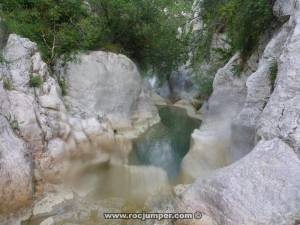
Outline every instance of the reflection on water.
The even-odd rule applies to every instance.
[[[165,107],[160,107],[159,112],[161,119],[160,123],[152,127],[144,134],[134,141],[134,148],[131,155],[130,163],[138,165],[151,165],[163,168],[167,173],[170,178],[176,178],[179,172],[181,161],[189,149],[190,141],[190,136],[194,129],[198,128],[200,125],[200,121],[192,118],[188,117],[185,110],[177,107]]]
[[[50,212],[46,215],[38,215],[23,223],[25,225],[40,225],[44,219],[52,219],[54,225],[84,225],[113,224],[120,225],[145,224],[144,222],[138,221],[132,221],[104,220],[103,215],[104,212],[127,212],[148,211],[157,206],[160,207],[167,202],[172,194],[170,189],[169,178],[174,181],[179,172],[180,164],[182,159],[188,151],[190,143],[190,136],[193,130],[200,126],[200,121],[188,117],[184,109],[172,107],[161,107],[159,110],[161,122],[151,128],[133,143],[134,148],[131,154],[129,166],[115,162],[81,166],[79,170],[74,169],[76,176],[72,179],[71,186],[75,196],[73,200],[70,200],[54,207],[52,212]],[[150,206],[146,206],[145,201],[150,202]]]

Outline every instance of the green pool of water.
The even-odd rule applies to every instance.
[[[174,179],[178,174],[180,169],[181,161],[188,151],[190,146],[190,138],[192,131],[200,126],[200,121],[196,119],[192,118],[187,115],[186,110],[176,107],[164,106],[159,108],[159,114],[161,118],[161,122],[159,124],[152,126],[149,130],[134,141],[133,146],[133,150],[130,157],[130,164],[139,165],[151,165],[163,168],[168,174],[169,178]]]

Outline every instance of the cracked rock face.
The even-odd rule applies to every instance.
[[[217,169],[205,177],[198,177],[197,181],[182,194],[182,201],[180,207],[189,208],[193,211],[201,211],[210,221],[197,221],[193,224],[209,225],[213,224],[232,225],[276,225],[287,225],[299,223],[300,215],[300,157],[299,150],[300,144],[299,121],[300,109],[299,105],[300,101],[299,65],[300,51],[300,1],[284,1],[278,0],[274,7],[274,14],[280,17],[288,15],[290,20],[274,33],[259,60],[258,66],[246,80],[246,94],[241,111],[235,115],[230,123],[231,138],[229,144],[235,163],[227,167]],[[278,65],[278,73],[273,88],[270,78],[270,68],[275,60]],[[218,83],[219,78],[217,75],[214,83]],[[216,139],[216,135],[212,134],[212,139]],[[230,86],[234,88],[234,82]]]
[[[0,115],[0,202],[1,200],[0,209],[0,214],[9,212],[20,208],[31,203],[33,196],[32,169],[31,155],[28,148],[23,140],[17,137],[11,128],[9,123],[6,118]]]
[[[259,62],[257,70],[249,76],[246,83],[247,87],[247,96],[243,108],[236,118],[233,121],[232,125],[231,148],[231,154],[233,161],[236,161],[250,152],[256,144],[257,135],[256,134],[259,119],[270,97],[273,88],[270,79],[270,68],[273,66],[277,66],[279,59],[291,30],[290,24],[286,23],[276,32],[267,45]]]
[[[214,82],[214,91],[208,102],[207,106],[203,109],[203,121],[201,127],[193,132],[192,137],[190,150],[183,160],[182,165],[183,174],[189,178],[196,178],[197,176],[206,174],[215,169],[228,165],[230,159],[228,156],[230,152],[231,128],[231,124],[233,120],[242,109],[246,96],[246,84],[247,74],[251,71],[251,67],[239,78],[233,74],[232,69],[237,63],[239,59],[238,53],[222,68],[217,73]],[[254,60],[256,56],[254,56],[249,60],[249,64]]]
[[[89,163],[97,165],[111,161],[121,163],[127,162],[129,153],[131,149],[131,142],[123,136],[116,137],[112,129],[117,118],[122,125],[124,121],[131,126],[136,122],[142,127],[141,123],[146,123],[148,127],[151,120],[158,115],[157,111],[150,98],[150,91],[144,88],[138,71],[134,63],[124,56],[111,53],[95,52],[85,55],[80,55],[83,63],[69,63],[70,69],[65,75],[70,82],[70,95],[65,98],[61,97],[61,91],[57,81],[49,72],[47,65],[43,61],[36,44],[15,34],[10,34],[3,51],[4,62],[0,63],[0,140],[0,213],[13,211],[30,203],[35,193],[32,191],[46,183],[51,184],[61,183],[64,177],[73,169],[69,161],[86,159]],[[32,75],[39,75],[43,81],[40,87],[30,87],[29,82]],[[9,88],[5,87],[4,82],[8,80],[11,84]],[[65,107],[65,103],[71,104],[70,108]],[[35,185],[31,184],[34,179]]]
[[[228,167],[216,171],[210,176],[206,178],[200,178],[184,193],[182,203],[184,208],[190,208],[194,211],[199,211],[210,217],[216,224],[229,225],[254,225],[258,224],[265,225],[289,225],[294,224],[299,217],[300,201],[300,162],[298,157],[289,146],[279,139],[273,139],[268,141],[261,141],[250,154],[241,160]],[[209,223],[202,225],[211,225]],[[200,220],[198,224],[202,224]]]
[[[77,55],[77,60],[73,62],[69,62],[63,70],[64,76],[68,84],[68,95],[66,100],[71,110],[75,115],[92,116],[96,116],[103,113],[107,115],[114,127],[119,128],[128,127],[132,127],[132,117],[136,112],[138,108],[140,97],[143,93],[143,83],[137,68],[135,64],[124,55],[118,55],[113,53],[97,51],[86,54]],[[149,117],[154,117],[157,112],[155,108],[151,102],[147,101],[146,107],[151,107],[147,112],[153,112]]]
[[[300,84],[300,79],[299,75],[300,71],[299,59],[300,55],[300,17],[299,0],[297,3],[295,10],[295,14],[291,16],[290,22],[293,28],[291,33],[279,60],[277,80],[277,85],[272,95],[261,116],[258,127],[258,134],[263,137],[261,138],[268,139],[275,137],[279,137],[291,145],[300,157],[299,148],[300,150],[300,141],[299,118],[300,112],[299,108]]]

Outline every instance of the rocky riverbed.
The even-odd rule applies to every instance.
[[[278,0],[274,2],[273,14],[277,17],[275,22],[261,39],[257,48],[247,60],[240,76],[236,76],[234,69],[243,60],[238,52],[215,75],[212,95],[198,112],[199,102],[194,101],[195,88],[188,74],[173,74],[167,84],[153,90],[144,82],[135,64],[124,55],[100,51],[94,51],[76,54],[75,60],[56,64],[52,72],[42,58],[36,43],[19,35],[0,32],[0,47],[4,57],[0,64],[0,216],[1,225],[22,224],[38,225],[93,224],[119,224],[124,221],[103,221],[103,212],[128,212],[138,210],[157,212],[201,212],[203,216],[200,220],[147,221],[146,224],[241,225],[297,225],[300,220],[300,132],[299,127],[300,97],[300,0]],[[171,187],[162,161],[158,167],[151,165],[128,165],[134,139],[143,137],[149,128],[159,125],[160,117],[155,103],[166,104],[171,103],[153,92],[177,100],[177,106],[188,107],[188,114],[203,120],[191,134],[190,147],[177,171],[182,176],[181,185]],[[31,84],[32,77],[39,77],[43,82],[38,88]],[[271,79],[271,69],[276,65],[276,77]],[[127,224],[141,224],[141,221],[126,221]],[[201,21],[197,20],[197,30],[201,29]],[[201,13],[195,6],[195,17]],[[222,40],[222,35],[216,35],[215,40]],[[159,155],[156,148],[151,153]],[[208,65],[203,65],[198,69],[203,69]],[[146,161],[152,158],[150,154]]]

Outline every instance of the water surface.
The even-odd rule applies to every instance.
[[[104,220],[103,215],[104,212],[135,212],[150,211],[154,208],[168,203],[172,197],[171,185],[176,179],[179,173],[181,161],[188,151],[190,144],[190,136],[194,129],[199,127],[200,121],[189,117],[184,109],[169,106],[159,107],[159,113],[161,118],[161,122],[155,125],[134,141],[129,165],[109,164],[88,167],[79,173],[74,184],[72,184],[75,194],[74,199],[63,203],[55,207],[52,212],[42,215],[35,216],[24,222],[22,225],[39,225],[46,218],[51,217],[55,221],[54,225],[97,225],[101,224],[114,225],[134,225],[144,224],[146,222],[125,220],[121,221],[117,220]]]
[[[192,118],[187,115],[186,110],[177,107],[163,106],[159,108],[159,114],[161,118],[161,122],[155,125],[133,142],[133,150],[130,159],[130,164],[141,165],[150,165],[163,168],[171,179],[175,179],[179,172],[182,159],[187,153],[189,149],[191,133],[200,126],[200,121],[196,119]]]

